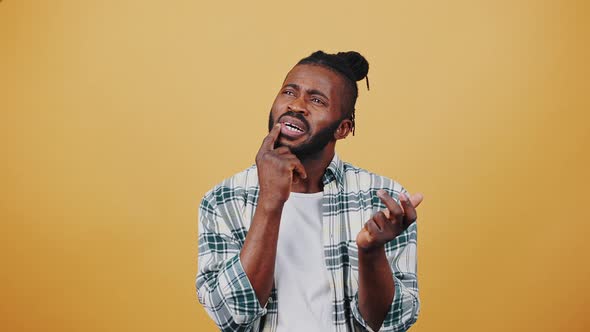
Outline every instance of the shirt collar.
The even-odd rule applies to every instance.
[[[322,182],[324,186],[325,186],[332,182],[332,181],[336,181],[336,184],[339,190],[339,191],[343,191],[343,183],[344,167],[344,163],[340,159],[336,153],[335,153],[333,158],[326,170],[322,178]]]

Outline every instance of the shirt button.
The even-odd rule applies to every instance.
[[[268,300],[268,303],[272,303],[273,301],[272,297],[271,299],[270,297]]]

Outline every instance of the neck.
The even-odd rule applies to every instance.
[[[298,183],[293,183],[292,188],[292,192],[305,193],[315,193],[323,190],[322,178],[326,170],[333,158],[335,153],[334,149],[327,148],[315,154],[299,158],[306,171],[307,175],[307,179],[298,179]]]

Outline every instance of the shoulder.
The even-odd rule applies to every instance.
[[[406,193],[405,188],[398,182],[390,178],[353,165],[347,162],[343,162],[343,180],[347,191],[355,191],[355,189],[361,191],[368,191],[375,192],[380,189],[384,189],[391,195],[396,197],[400,193]]]
[[[223,180],[217,184],[204,194],[201,203],[201,208],[213,207],[215,206],[224,205],[238,199],[244,199],[251,192],[257,192],[258,182],[257,169],[255,164],[246,169]]]

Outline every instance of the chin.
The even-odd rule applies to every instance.
[[[275,144],[275,147],[282,147],[282,146],[290,148],[296,148],[299,144],[295,143],[295,141],[286,139],[282,137],[279,137]]]

